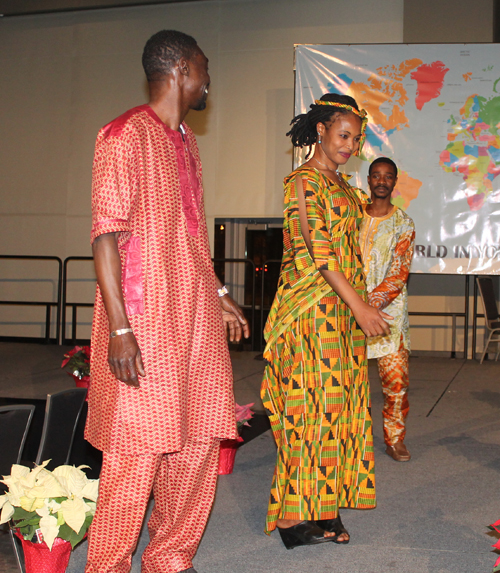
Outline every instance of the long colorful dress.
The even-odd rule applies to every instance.
[[[264,332],[267,343],[264,356],[268,362],[262,383],[261,396],[268,415],[278,448],[277,462],[272,483],[266,525],[267,534],[275,529],[277,519],[317,520],[335,518],[340,507],[369,509],[376,506],[372,426],[367,369],[365,336],[355,321],[350,309],[331,288],[319,272],[323,269],[342,272],[361,297],[366,298],[362,263],[358,241],[358,225],[362,217],[362,203],[369,201],[363,192],[350,186],[345,178],[346,191],[315,169],[301,167],[285,178],[284,251],[278,288]],[[297,176],[302,177],[313,254],[311,258],[300,229]]]

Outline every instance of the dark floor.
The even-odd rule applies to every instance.
[[[500,363],[468,361],[431,357],[411,357],[411,384],[407,442],[413,458],[408,464],[397,463],[384,454],[380,411],[382,402],[375,364],[370,365],[374,420],[378,508],[372,511],[343,511],[342,517],[353,538],[348,546],[329,544],[286,551],[275,533],[270,538],[262,532],[276,450],[271,434],[267,430],[238,450],[234,474],[220,477],[215,505],[206,533],[194,562],[198,573],[272,572],[281,573],[445,573],[491,573],[496,557],[490,546],[496,540],[486,527],[500,518],[500,499],[498,495],[500,472]],[[59,367],[65,348],[9,344],[0,344],[3,375],[0,385],[0,397],[43,398],[45,394],[71,386],[72,382]],[[255,353],[232,353],[236,395],[238,403],[256,402],[256,409],[261,410],[258,392],[264,363],[255,359]],[[16,569],[6,535],[0,535],[0,572],[14,573]],[[85,541],[73,553],[67,573],[84,573]],[[140,572],[140,555],[147,541],[147,533],[143,531],[132,567],[134,573]]]

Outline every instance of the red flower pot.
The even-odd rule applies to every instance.
[[[90,376],[84,376],[80,379],[79,377],[72,374],[71,374],[73,377],[75,381],[76,386],[78,387],[89,388],[90,378]]]
[[[16,535],[21,539],[24,555],[26,573],[65,573],[69,562],[72,547],[70,542],[59,538],[55,539],[51,551],[45,542],[39,543],[34,543],[30,541],[26,541],[18,531]]]
[[[222,440],[220,444],[219,469],[218,472],[219,475],[225,475],[233,473],[236,452],[240,444],[244,440],[239,436],[237,440]]]

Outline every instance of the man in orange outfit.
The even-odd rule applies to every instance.
[[[390,158],[380,157],[373,161],[369,168],[368,183],[371,194],[372,203],[365,207],[363,220],[360,229],[360,243],[363,259],[369,304],[393,316],[390,335],[386,336],[371,337],[367,341],[367,350],[368,358],[377,358],[378,366],[384,397],[383,417],[386,452],[396,461],[402,462],[409,461],[411,456],[404,443],[406,428],[406,419],[409,409],[408,397],[409,375],[409,354],[410,348],[407,291],[407,284],[414,247],[415,233],[413,221],[404,211],[391,203],[391,197],[397,181],[397,166]]]
[[[209,86],[208,61],[194,39],[180,32],[163,30],[151,37],[144,48],[143,63],[149,86],[149,103],[132,109],[102,128],[98,135],[94,159],[92,204],[93,226],[91,237],[98,283],[92,334],[91,380],[86,438],[104,453],[96,515],[90,530],[86,573],[128,573],[151,491],[156,501],[148,524],[150,541],[142,557],[143,573],[194,572],[192,561],[209,516],[215,492],[220,439],[236,438],[232,375],[225,330],[233,341],[249,335],[247,321],[213,272],[203,205],[201,164],[194,134],[183,121],[189,110],[204,110]]]

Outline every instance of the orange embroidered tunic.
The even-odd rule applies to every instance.
[[[188,437],[201,440],[236,438],[231,366],[217,293],[204,213],[201,164],[194,135],[187,125],[182,124],[180,133],[166,127],[147,104],[127,112],[103,128],[97,138],[93,170],[92,214],[93,218],[92,241],[101,234],[119,232],[119,248],[123,267],[122,284],[128,317],[142,353],[146,374],[140,381],[140,389],[131,388],[115,379],[107,364],[109,333],[108,319],[100,291],[97,287],[92,335],[91,378],[86,437],[95,447],[108,452],[127,454],[161,453],[181,450]]]

